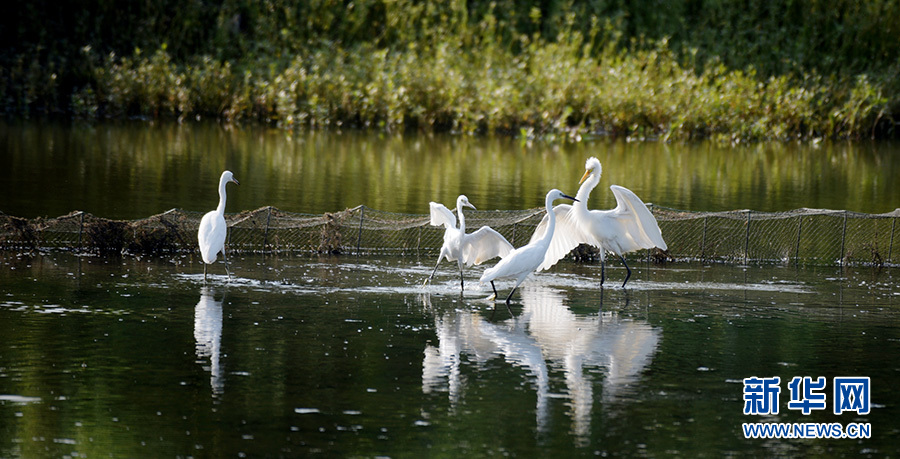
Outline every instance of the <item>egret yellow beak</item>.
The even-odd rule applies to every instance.
[[[583,176],[579,182],[579,185],[585,181],[589,176],[592,170],[588,169]]]

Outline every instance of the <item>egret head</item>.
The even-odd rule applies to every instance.
[[[469,207],[475,210],[477,210],[475,206],[470,203],[468,199],[465,195],[460,195],[457,200],[457,207]]]
[[[547,197],[548,202],[551,202],[557,199],[568,199],[574,201],[579,201],[575,198],[565,194],[561,191],[557,189],[553,189],[548,192]]]
[[[591,157],[586,160],[585,167],[586,171],[579,183],[580,184],[584,182],[587,178],[593,174],[596,174],[598,181],[602,173],[602,167],[600,161],[595,157]]]
[[[235,179],[232,172],[228,170],[227,170],[223,172],[223,173],[220,180],[224,183],[231,182],[235,183],[235,184],[239,185],[239,181]]]

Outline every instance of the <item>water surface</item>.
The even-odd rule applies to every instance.
[[[237,212],[271,205],[287,211],[322,214],[363,204],[384,211],[427,214],[429,200],[452,204],[458,194],[466,194],[479,209],[518,209],[540,207],[547,190],[555,187],[574,195],[588,156],[597,156],[604,165],[604,175],[589,204],[593,208],[611,208],[616,204],[608,186],[614,183],[632,189],[647,202],[678,209],[708,211],[743,209],[779,211],[804,207],[842,209],[871,213],[889,212],[900,206],[900,144],[870,142],[809,144],[779,143],[732,146],[708,143],[672,144],[598,139],[575,143],[526,142],[508,137],[460,137],[436,135],[385,135],[367,132],[304,131],[295,134],[259,127],[225,128],[215,124],[60,124],[29,122],[0,122],[0,179],[6,191],[0,195],[0,211],[22,217],[59,216],[80,209],[105,218],[138,219],[174,208],[201,211],[215,209],[217,178],[226,167],[242,182],[240,187],[229,189],[228,212]]]
[[[185,257],[154,259],[77,257],[65,252],[34,255],[0,254],[0,456],[292,456],[313,454],[409,457],[429,455],[700,455],[871,454],[883,457],[900,453],[896,439],[900,429],[896,383],[900,346],[900,294],[893,271],[681,264],[665,267],[636,262],[628,290],[598,287],[598,266],[567,263],[525,282],[509,309],[486,300],[490,287],[476,283],[481,267],[467,271],[466,293],[460,297],[457,275],[449,264],[443,265],[433,283],[422,287],[434,260],[234,256],[230,282],[219,263],[209,283],[202,281],[202,268]],[[816,412],[808,417],[787,409],[785,395],[778,416],[743,416],[742,378],[750,377],[871,376],[873,411],[868,416]],[[741,422],[871,422],[873,438],[865,440],[747,440],[740,431]],[[606,273],[620,280],[625,271],[615,264]],[[501,295],[511,286],[500,282]]]
[[[467,271],[466,293],[460,296],[456,270],[445,263],[432,284],[422,287],[435,262],[430,258],[373,258],[235,255],[230,281],[219,262],[206,283],[195,256],[123,258],[40,251],[0,255],[0,456],[50,457],[237,456],[421,456],[460,455],[582,456],[856,455],[895,456],[900,427],[896,386],[900,340],[896,270],[680,264],[659,267],[634,258],[629,289],[598,287],[598,265],[564,262],[524,283],[510,308],[486,300],[490,289],[475,282],[483,267]],[[430,200],[452,203],[463,192],[482,210],[539,207],[549,187],[574,193],[587,156],[598,156],[605,174],[589,205],[600,208],[614,206],[607,184],[626,185],[649,203],[689,210],[831,208],[876,213],[891,211],[900,203],[900,148],[888,143],[763,144],[735,147],[710,144],[629,143],[600,139],[573,144],[498,138],[319,132],[288,133],[262,128],[225,128],[215,125],[0,123],[0,212],[24,217],[57,216],[79,209],[107,218],[141,218],[173,208],[204,211],[214,208],[216,179],[224,168],[232,169],[242,185],[229,188],[229,213],[271,205],[292,212],[323,213],[363,204],[386,211],[423,214]],[[874,410],[867,416],[818,412],[805,416],[786,408],[787,381],[796,376],[870,376]],[[870,422],[873,438],[832,440],[752,440],[742,437],[742,422]],[[778,416],[743,416],[742,378],[781,376],[783,399]],[[615,262],[606,270],[614,286],[625,274]],[[504,297],[511,285],[497,283]]]

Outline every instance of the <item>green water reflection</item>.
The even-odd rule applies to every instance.
[[[900,399],[894,389],[900,349],[900,294],[893,271],[680,265],[665,267],[636,263],[629,290],[598,288],[598,266],[565,263],[524,283],[510,310],[485,301],[489,289],[472,281],[461,298],[455,271],[441,268],[432,286],[420,287],[434,260],[234,256],[231,282],[221,275],[204,285],[200,268],[187,257],[168,260],[77,257],[62,252],[39,255],[0,254],[0,456],[211,456],[386,455],[391,457],[512,454],[526,456],[596,455],[780,455],[805,454],[894,456],[899,453]],[[816,412],[806,417],[786,408],[786,394],[777,417],[743,416],[741,379],[750,376],[820,376],[871,376],[873,411],[868,416]],[[740,433],[741,422],[777,420],[781,422],[869,422],[874,435],[868,440],[747,440]]]
[[[900,204],[900,144],[861,142],[811,145],[775,143],[733,147],[704,143],[690,144],[628,143],[603,139],[578,143],[523,142],[513,138],[374,134],[355,132],[303,132],[291,135],[282,131],[256,127],[226,128],[213,124],[156,125],[136,124],[65,125],[33,122],[0,122],[0,180],[4,184],[0,212],[26,217],[63,215],[77,208],[108,218],[140,218],[174,208],[203,211],[216,207],[215,183],[223,168],[233,169],[242,186],[229,193],[229,213],[271,205],[293,212],[324,213],[363,204],[377,209],[407,213],[426,213],[429,200],[451,203],[462,192],[480,209],[516,209],[539,207],[546,190],[555,187],[574,194],[587,157],[596,155],[604,165],[604,177],[591,202],[591,207],[614,207],[614,199],[606,187],[611,184],[627,186],[648,202],[679,209],[698,210],[752,209],[772,212],[803,207],[843,209],[874,213],[889,212]]]

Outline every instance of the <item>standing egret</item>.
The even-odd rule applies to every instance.
[[[445,226],[444,240],[437,263],[432,273],[423,283],[423,287],[432,279],[441,260],[445,258],[449,261],[456,261],[460,272],[461,292],[464,288],[463,269],[464,264],[468,267],[479,264],[497,256],[504,257],[513,250],[513,246],[500,234],[488,226],[484,226],[472,233],[466,235],[465,219],[463,213],[463,206],[478,210],[470,203],[465,195],[460,195],[457,199],[457,213],[459,217],[459,227],[456,226],[456,218],[450,210],[440,203],[430,202],[431,226]]]
[[[622,286],[624,288],[631,274],[623,255],[633,251],[657,247],[663,250],[667,249],[657,222],[642,200],[627,188],[615,185],[610,186],[617,202],[616,208],[609,210],[588,210],[586,203],[592,190],[599,184],[603,168],[597,158],[591,157],[586,162],[586,170],[580,182],[576,203],[572,205],[565,204],[554,207],[554,213],[559,221],[559,225],[554,234],[545,258],[538,270],[546,270],[580,244],[585,243],[600,249],[601,267],[601,287],[604,283],[606,250],[619,256],[628,271]],[[535,232],[534,240],[548,225],[546,216]]]
[[[552,205],[553,201],[562,198],[577,201],[579,200],[567,195],[556,189],[551,189],[546,196],[545,204],[550,221],[541,237],[533,237],[530,243],[513,251],[494,266],[486,270],[480,278],[480,282],[490,282],[496,299],[497,293],[493,280],[503,278],[515,278],[516,283],[505,300],[508,305],[512,295],[520,284],[543,263],[554,234],[556,220]]]
[[[226,170],[222,174],[220,178],[218,191],[219,195],[219,202],[216,209],[205,214],[202,218],[198,231],[198,239],[201,256],[204,262],[204,280],[206,280],[207,272],[207,265],[215,262],[219,252],[222,253],[225,264],[226,273],[230,276],[227,266],[227,259],[224,246],[227,232],[227,225],[224,218],[224,214],[226,203],[226,183],[231,182],[239,185],[239,183],[233,176],[231,171]]]

